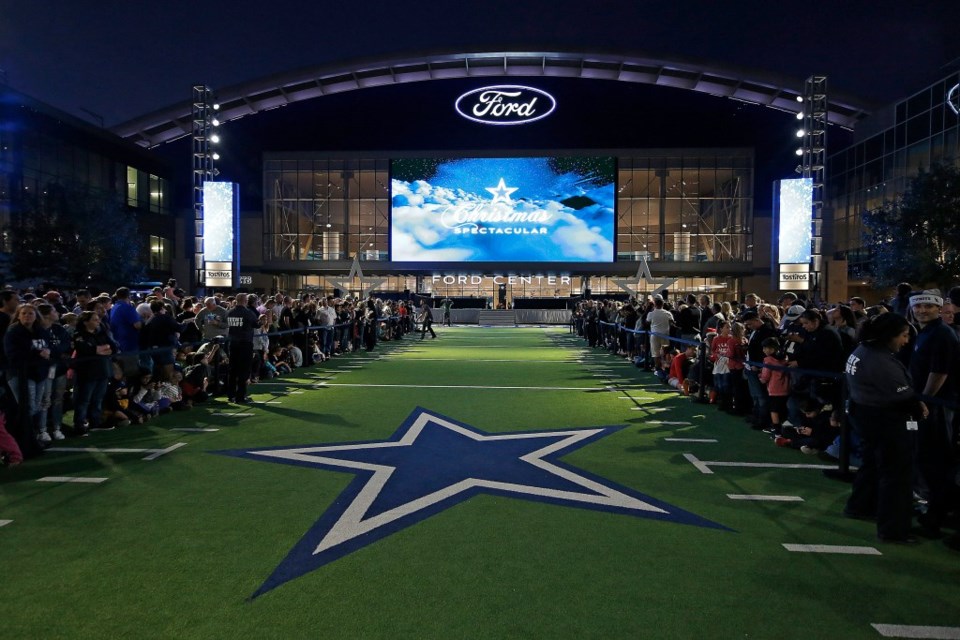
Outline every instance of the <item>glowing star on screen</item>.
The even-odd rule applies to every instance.
[[[484,188],[493,195],[492,203],[504,202],[512,205],[513,202],[510,196],[514,192],[518,190],[518,188],[510,188],[506,186],[503,178],[500,178],[498,186],[491,188]]]

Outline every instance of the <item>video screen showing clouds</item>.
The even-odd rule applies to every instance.
[[[612,262],[614,258],[615,210],[615,160],[611,157],[396,159],[391,162],[391,260],[397,262]]]
[[[204,223],[203,231],[204,257],[205,261],[232,262],[234,257],[234,182],[206,181],[203,185],[203,195]]]
[[[780,180],[779,207],[779,264],[801,264],[810,262],[812,235],[812,179],[808,178]]]

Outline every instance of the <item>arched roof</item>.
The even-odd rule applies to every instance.
[[[684,89],[759,104],[793,113],[801,110],[796,98],[801,94],[803,82],[754,71],[706,66],[700,63],[621,55],[565,52],[482,52],[478,53],[443,53],[396,59],[364,59],[282,73],[217,90],[221,121],[227,121],[300,101],[353,90],[401,83],[462,78],[537,76],[595,79],[649,84]],[[192,134],[191,102],[185,101],[113,127],[113,132],[142,146],[151,147]],[[830,93],[828,118],[830,123],[850,128],[869,114],[871,106],[860,100],[841,97]]]

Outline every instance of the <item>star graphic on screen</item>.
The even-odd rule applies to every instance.
[[[494,196],[491,203],[504,202],[508,204],[512,204],[511,194],[518,190],[520,188],[511,188],[506,186],[503,178],[500,178],[498,186],[491,188],[484,188]]]
[[[652,295],[660,294],[678,281],[676,278],[667,278],[657,279],[653,278],[647,259],[643,257],[639,266],[637,273],[633,278],[612,280],[615,284],[632,295],[637,296],[638,292],[631,286],[635,281],[638,285],[642,282],[656,287]]]
[[[488,433],[419,407],[415,409],[389,440],[382,441],[220,451],[214,453],[256,460],[356,474],[346,489],[334,500],[252,597],[257,597],[277,587],[453,507],[478,494],[485,493],[718,529],[725,527],[569,465],[558,458],[625,427],[614,426],[556,430]]]
[[[359,254],[355,254],[349,273],[345,280],[337,280],[328,277],[327,280],[336,287],[345,292],[350,291],[354,278],[358,278],[360,283],[359,297],[364,297],[364,292],[368,293],[379,288],[386,280],[385,278],[365,277],[360,265]]]

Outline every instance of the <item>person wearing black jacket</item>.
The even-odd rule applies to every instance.
[[[102,405],[109,381],[113,372],[111,356],[119,351],[118,345],[101,326],[101,317],[94,311],[84,311],[79,317],[73,343],[76,359],[74,366],[75,381],[74,404],[74,433],[81,436],[86,435],[89,429],[96,429],[100,427],[102,415]]]
[[[778,338],[778,330],[769,319],[760,317],[756,310],[747,310],[742,316],[742,320],[748,331],[747,358],[748,362],[758,363],[754,365],[746,364],[744,368],[744,374],[752,401],[752,414],[746,419],[755,429],[762,429],[770,426],[770,420],[769,399],[765,384],[760,381],[761,365],[765,357],[763,349],[763,343],[767,338]]]
[[[22,304],[17,310],[12,322],[4,335],[3,345],[7,363],[7,378],[9,386],[19,406],[25,408],[22,414],[20,431],[21,437],[31,432],[40,446],[49,446],[51,439],[46,427],[46,411],[42,404],[42,396],[50,375],[52,363],[49,345],[49,334],[38,319],[36,308],[28,304]]]
[[[247,403],[251,400],[247,395],[247,384],[251,374],[253,359],[253,342],[254,330],[258,324],[258,314],[247,306],[247,294],[240,293],[236,295],[235,306],[227,313],[228,337],[230,344],[230,364],[228,372],[226,393],[228,402]]]
[[[172,307],[167,303],[161,300],[154,300],[149,304],[153,315],[144,326],[141,333],[142,344],[149,349],[153,367],[158,373],[159,381],[168,382],[173,378],[176,349],[179,345],[179,337],[181,330],[181,326],[174,317]]]
[[[894,355],[911,339],[907,320],[898,314],[886,313],[867,320],[861,329],[861,343],[849,357],[845,367],[845,377],[849,392],[848,417],[861,439],[863,462],[859,469],[844,511],[846,516],[861,519],[876,519],[878,537],[881,541],[899,543],[911,542],[913,459],[915,420],[928,416],[928,410],[915,391],[909,372]]]

